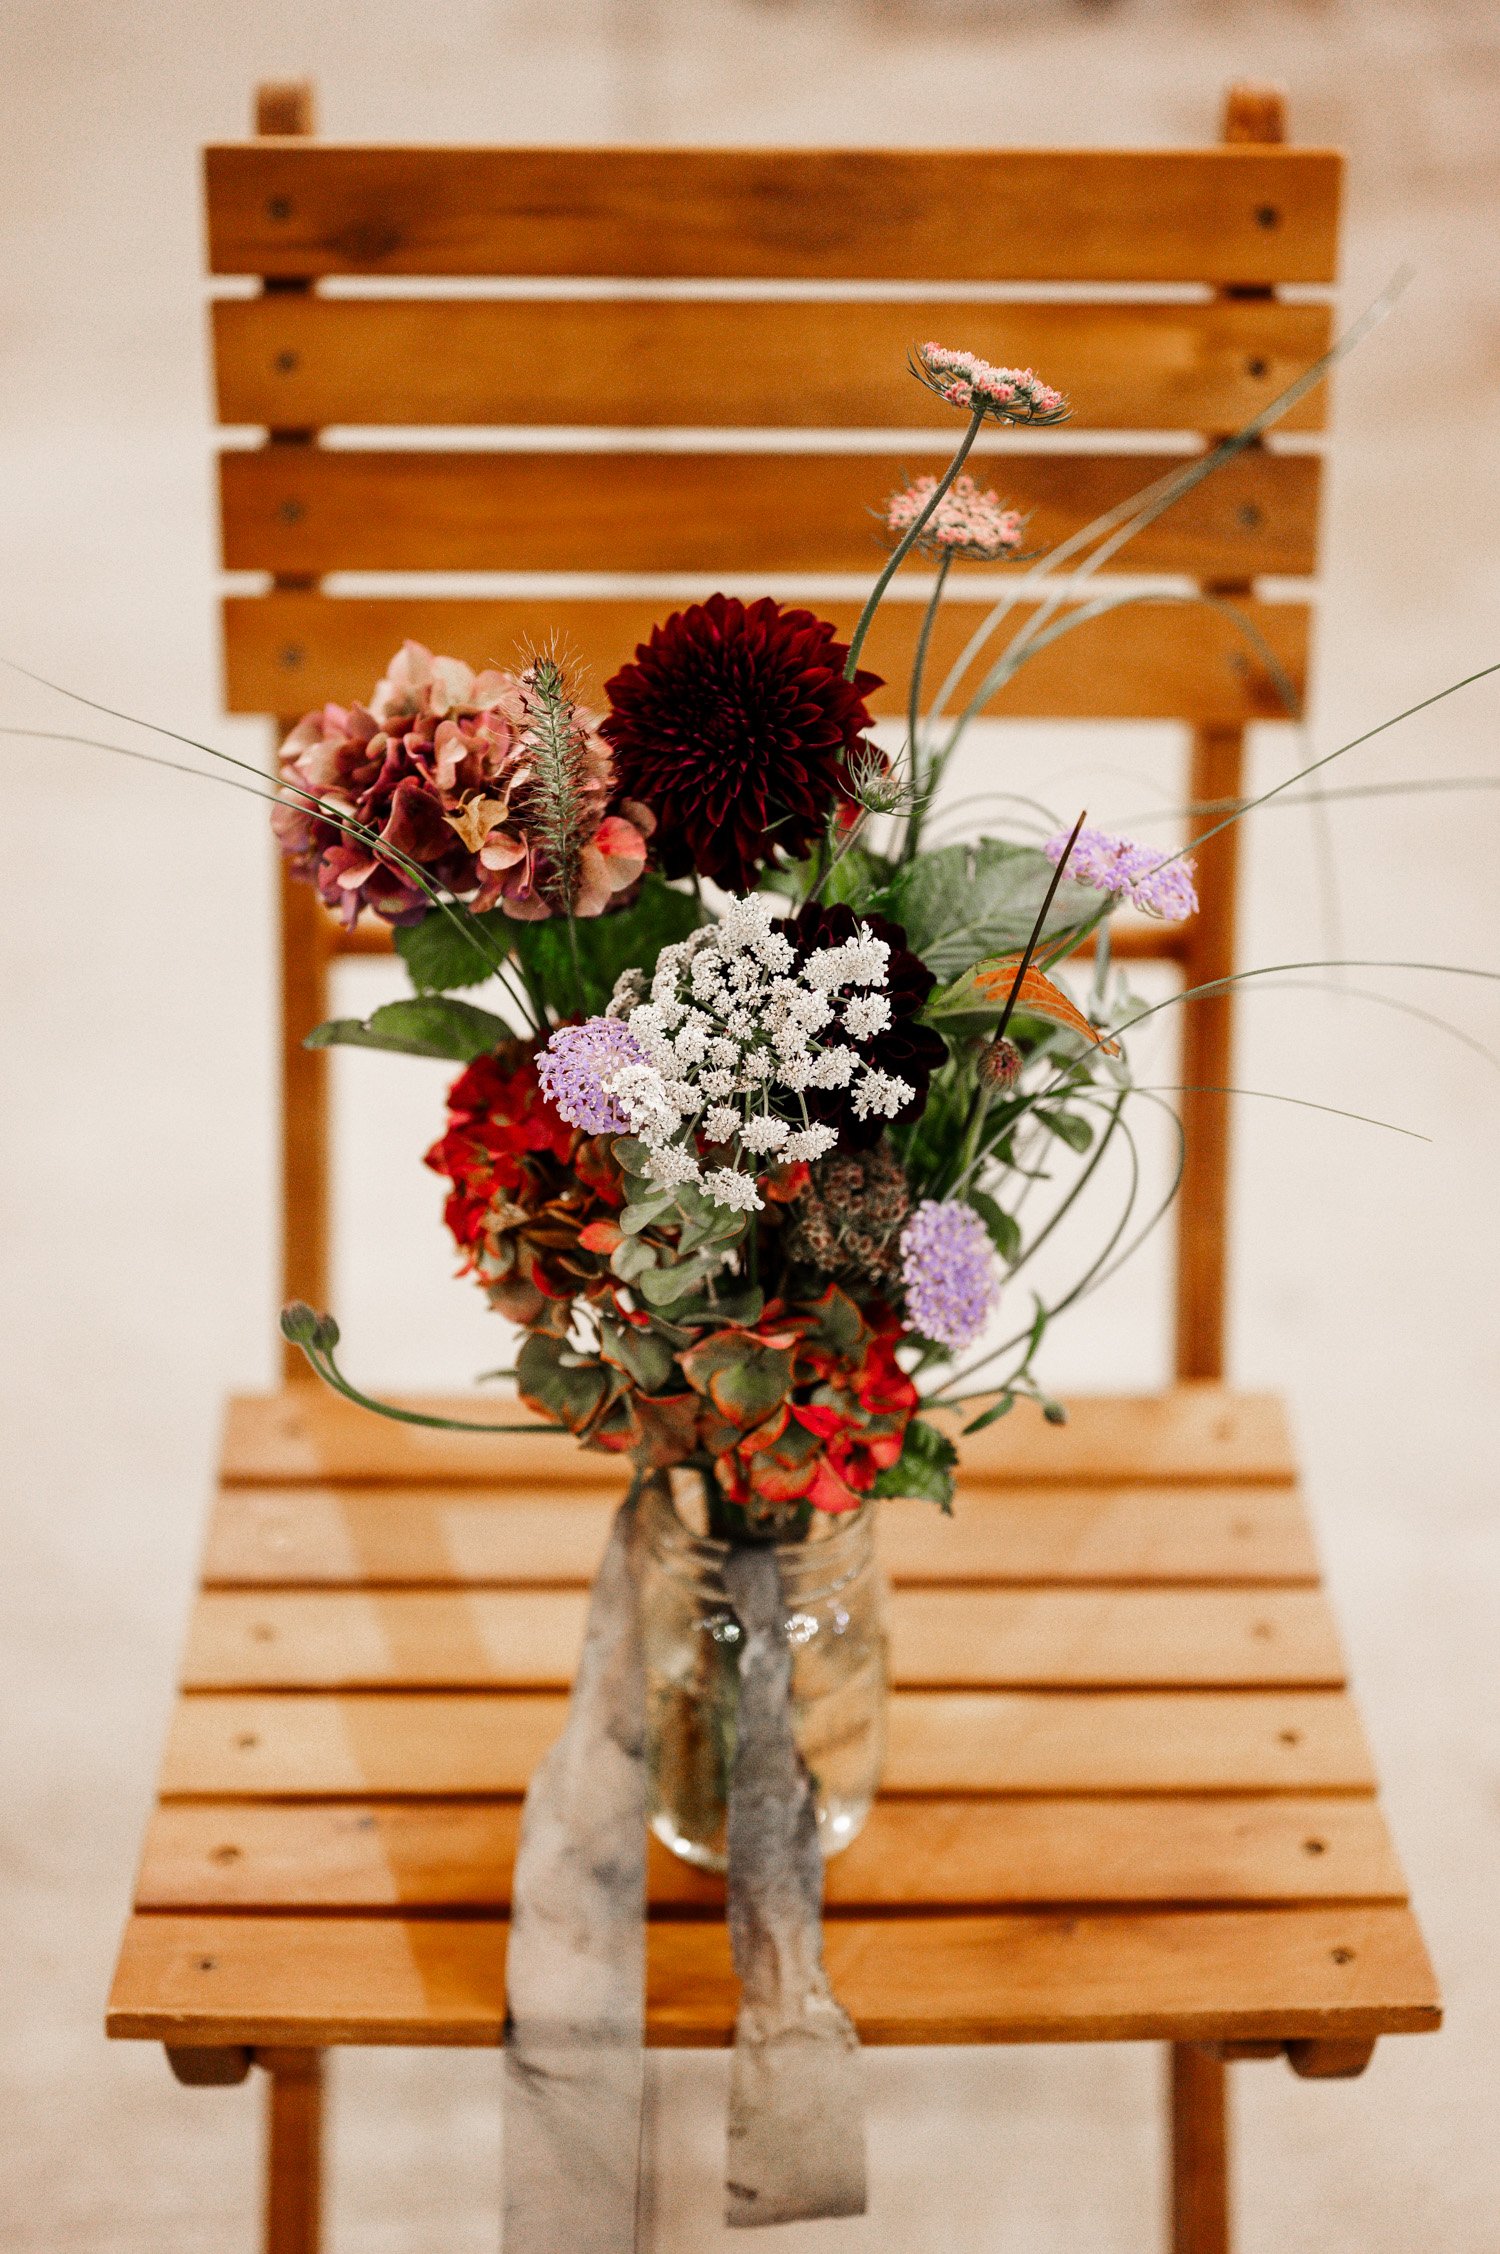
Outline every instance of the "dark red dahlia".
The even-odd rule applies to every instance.
[[[738,893],[751,889],[760,870],[778,857],[803,858],[816,841],[834,805],[847,800],[847,764],[871,723],[865,700],[881,679],[862,670],[848,683],[841,673],[848,654],[831,625],[805,610],[784,610],[769,597],[750,604],[719,594],[670,616],[606,686],[611,708],[599,730],[613,748],[619,799],[647,804],[658,820],[653,847],[667,876],[697,872]]]
[[[905,1081],[915,1092],[888,1124],[897,1124],[918,1117],[925,1104],[930,1077],[947,1059],[947,1047],[939,1033],[915,1022],[935,983],[934,975],[906,943],[906,933],[900,924],[875,914],[857,916],[848,905],[822,906],[813,903],[781,927],[797,948],[799,958],[852,939],[863,926],[890,948],[885,987],[875,990],[890,1004],[890,1023],[883,1031],[864,1037],[841,1035],[867,1065]],[[861,1121],[856,1115],[852,1088],[809,1089],[804,1098],[810,1118],[837,1128],[841,1150],[869,1150],[879,1142],[888,1122],[877,1114]]]

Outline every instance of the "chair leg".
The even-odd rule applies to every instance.
[[[264,2254],[318,2254],[321,2236],[321,2167],[323,2068],[322,2054],[314,2049],[258,2049],[257,2060],[268,2072]]]
[[[1180,2043],[1170,2047],[1170,2254],[1230,2254],[1226,2067],[1220,2057],[1204,2046]]]

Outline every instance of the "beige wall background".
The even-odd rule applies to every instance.
[[[399,0],[234,7],[221,0],[11,0],[0,27],[0,651],[86,694],[257,757],[262,730],[219,719],[196,147],[243,131],[255,79],[313,72],[335,138],[1150,143],[1211,137],[1221,85],[1236,74],[1285,79],[1298,138],[1344,142],[1353,159],[1347,297],[1356,308],[1406,259],[1415,276],[1395,316],[1339,377],[1329,580],[1312,738],[1322,750],[1500,653],[1500,232],[1500,24],[1477,1],[1315,0],[1279,8],[1173,0],[877,7],[827,0]],[[101,2010],[165,1714],[224,1392],[273,1375],[271,857],[256,809],[226,793],[69,747],[0,736],[3,1347],[0,1756],[0,2235],[12,2253],[203,2254],[254,2243],[255,2093],[178,2090],[157,2051],[103,2043]],[[1323,2254],[1494,2254],[1500,2157],[1492,2116],[1500,1987],[1494,1897],[1500,1830],[1500,1520],[1495,1507],[1497,1144],[1500,987],[1350,974],[1454,1025],[1468,1041],[1345,992],[1267,991],[1244,1005],[1241,1077],[1248,1086],[1380,1115],[1431,1139],[1416,1141],[1265,1100],[1242,1106],[1236,1172],[1235,1375],[1290,1394],[1355,1671],[1451,2009],[1441,2038],[1385,2044],[1362,2082],[1308,2089],[1271,2066],[1237,2074],[1243,2254],[1317,2245]],[[1139,2254],[1159,2243],[1155,2057],[1098,2050],[872,2057],[873,2216],[785,2237],[800,2253]],[[339,1099],[358,1122],[337,1298],[359,1370],[378,1380],[460,1381],[497,1358],[492,1326],[450,1280],[433,1185],[415,1161],[438,1121],[442,1070],[360,1058]],[[341,2060],[336,2099],[335,2254],[492,2246],[499,2156],[494,2058],[387,2055]],[[1332,811],[1344,952],[1496,966],[1500,803],[1493,791],[1341,801]],[[692,2057],[659,2067],[657,2247],[692,2254],[713,2243],[721,2062]],[[1146,730],[1094,745],[1036,729],[974,753],[1106,816],[1169,801],[1169,742]],[[1249,832],[1248,962],[1327,953],[1307,817],[1266,813]],[[1483,685],[1351,758],[1345,783],[1499,775],[1500,686]],[[1153,1383],[1161,1363],[1157,1256],[1058,1339],[1057,1384]],[[79,724],[60,698],[0,675],[0,721],[46,729]],[[1293,759],[1285,730],[1255,744],[1265,781]]]

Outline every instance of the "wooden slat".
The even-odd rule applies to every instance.
[[[859,1839],[827,1865],[825,1902],[829,1916],[882,1909],[1007,1907],[1053,1904],[1221,1905],[1308,1900],[1404,1901],[1406,1885],[1373,1799],[879,1801]],[[136,1908],[160,1910],[508,1910],[521,1812],[519,1799],[482,1804],[446,1801],[395,1804],[174,1804],[157,1809],[148,1834],[136,1896]],[[688,1866],[653,1839],[648,1888],[656,1909],[723,1914],[723,1882]]]
[[[1290,1488],[987,1489],[965,1485],[950,1520],[923,1502],[884,1501],[877,1522],[882,1563],[894,1581],[1314,1583],[1318,1569],[1300,1498]],[[213,1587],[382,1585],[587,1584],[599,1563],[615,1503],[596,1491],[302,1486],[226,1488],[215,1506],[204,1565],[204,1583]]]
[[[700,573],[875,573],[888,547],[871,515],[910,473],[941,471],[951,448],[920,439],[903,462],[888,454],[731,452],[462,452],[269,446],[220,456],[223,561],[227,569],[315,575],[344,571],[446,571]],[[1241,454],[1195,488],[1120,552],[1122,568],[1213,578],[1310,573],[1316,566],[1320,462],[1258,449]],[[1031,452],[986,458],[975,473],[1028,514],[1027,548],[1048,549],[1181,466],[1183,457]],[[995,577],[992,567],[960,567],[960,583]]]
[[[1414,1920],[1403,1907],[1306,1908],[1083,1915],[1034,1913],[830,1920],[825,1935],[830,1980],[867,2043],[1312,2038],[1429,2030],[1440,2023],[1434,1981]],[[137,1914],[128,1927],[106,2024],[110,2035],[182,2042],[496,2044],[503,2028],[504,1925],[483,1920]],[[737,1997],[725,1927],[716,1923],[653,1924],[648,1933],[648,2040],[661,2045],[718,2046],[730,2039]]]
[[[549,598],[497,601],[427,597],[367,598],[274,594],[226,599],[223,609],[229,710],[280,713],[322,701],[367,698],[404,637],[481,664],[514,665],[555,634],[575,655],[576,674],[586,697],[600,688],[676,603],[672,600]],[[1096,617],[1045,649],[999,692],[986,709],[998,717],[1135,719],[1219,723],[1288,717],[1273,675],[1227,617],[1211,609],[1153,604]],[[1301,697],[1306,677],[1309,612],[1301,603],[1246,601],[1241,610]],[[888,602],[873,622],[864,660],[889,683],[903,685],[920,616],[915,603]],[[932,638],[928,677],[938,682],[988,607],[957,599],[943,608]],[[856,605],[819,601],[816,609],[846,637],[856,621]],[[904,709],[904,687],[887,686],[869,699],[876,714]],[[1019,604],[1012,616],[1017,630],[1029,622],[1033,607]]]
[[[1228,148],[1159,151],[815,150],[416,148],[283,143],[211,146],[205,153],[211,267],[214,272],[306,276],[338,273],[1052,281],[1329,282],[1334,278],[1341,160],[1332,150]]]
[[[916,1794],[1270,1793],[1373,1791],[1374,1771],[1353,1702],[1341,1692],[895,1692],[888,1707],[884,1789]],[[201,1693],[181,1699],[174,1714],[160,1783],[167,1796],[399,1797],[484,1796],[523,1791],[537,1760],[562,1730],[567,1704],[562,1694],[278,1694]]]
[[[954,428],[954,413],[908,373],[908,350],[929,338],[962,345],[999,364],[1034,366],[1068,392],[1075,429],[1234,431],[1263,408],[1328,348],[1331,315],[1327,306],[1260,301],[1197,303],[1042,303],[633,300],[336,299],[278,294],[217,302],[212,309],[219,420],[305,429],[341,425],[564,425],[639,428]],[[1320,387],[1282,418],[1281,430],[1323,429],[1327,402]]]
[[[1290,1484],[1296,1473],[1284,1404],[1274,1394],[1242,1393],[1208,1384],[1179,1386],[1162,1394],[1078,1396],[1069,1401],[1067,1424],[1053,1426],[1028,1402],[988,1431],[963,1441],[962,1458],[966,1480],[1012,1484]],[[220,1464],[227,1483],[374,1482],[599,1486],[623,1492],[629,1467],[621,1457],[585,1450],[537,1422],[537,1435],[491,1439],[386,1422],[320,1387],[310,1385],[274,1394],[233,1396],[228,1403]],[[494,1395],[400,1397],[405,1404],[428,1413],[525,1420],[527,1412]]]
[[[1344,1673],[1330,1614],[1317,1590],[998,1590],[909,1588],[895,1592],[888,1613],[892,1677],[897,1684],[989,1687],[1338,1686]],[[182,1680],[194,1689],[567,1687],[580,1647],[587,1597],[583,1590],[205,1592],[191,1621]]]

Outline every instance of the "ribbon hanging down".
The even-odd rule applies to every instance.
[[[644,2023],[646,1782],[643,1659],[637,1607],[638,1491],[621,1506],[591,1596],[585,1639],[563,1735],[537,1769],[526,1797],[513,1886],[507,1966],[504,2254],[638,2254],[640,2218]],[[821,1937],[822,1867],[810,1780],[792,1735],[784,1602],[774,1550],[748,1547],[729,1552],[724,1578],[741,1627],[737,1737],[729,1800],[728,1917],[741,1994],[731,2078],[725,2220],[734,2227],[858,2214],[865,2208],[865,2163],[857,2036],[826,1982]]]

